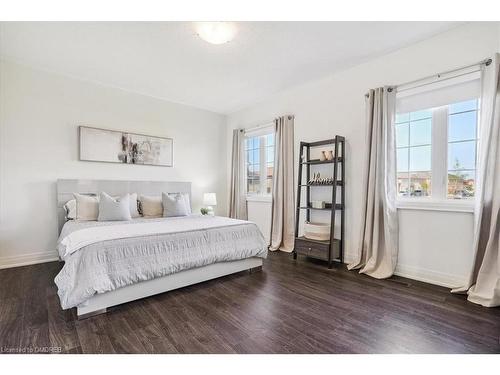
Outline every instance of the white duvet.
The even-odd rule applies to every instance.
[[[258,227],[251,222],[219,217],[192,215],[185,217],[150,219],[140,219],[129,222],[68,222],[62,230],[58,243],[58,251],[65,264],[55,279],[62,308],[66,309],[82,304],[96,293],[102,293],[138,282],[152,279],[188,269],[215,263],[242,259],[256,256],[265,258],[267,254],[267,245]]]

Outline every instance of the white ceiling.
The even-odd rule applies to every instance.
[[[237,22],[238,33],[232,42],[222,45],[211,45],[197,37],[192,22],[123,22],[5,23],[1,24],[1,54],[2,58],[136,92],[221,113],[230,113],[260,101],[274,93],[330,74],[435,35],[459,25],[451,22]]]

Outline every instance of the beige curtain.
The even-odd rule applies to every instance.
[[[361,269],[360,272],[376,278],[387,278],[393,274],[397,263],[398,241],[398,221],[396,205],[396,152],[394,120],[395,110],[395,91],[390,88],[379,88],[369,91],[366,99],[367,153],[365,164],[362,222],[361,238],[358,253],[358,259],[347,268],[352,269]]]
[[[243,145],[244,139],[244,131],[241,129],[233,129],[232,155],[230,189],[229,217],[238,219],[247,220],[246,192],[246,179],[244,155]]]
[[[488,307],[500,306],[500,164],[500,84],[499,80],[500,62],[500,55],[496,54],[490,65],[482,67],[481,78],[481,109],[479,131],[479,163],[477,173],[474,233],[474,260],[468,281],[464,287],[453,290],[452,292],[467,292],[469,301]]]
[[[273,182],[272,205],[271,234],[271,245],[269,249],[274,251],[279,249],[288,252],[293,251],[294,245],[295,197],[294,174],[294,116],[285,116],[275,119],[275,152]]]

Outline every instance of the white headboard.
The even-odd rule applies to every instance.
[[[76,192],[81,194],[96,195],[103,191],[111,195],[120,195],[128,193],[134,193],[148,195],[161,195],[162,192],[169,193],[189,193],[191,202],[191,182],[149,181],[104,180],[103,180],[58,179],[57,182],[57,201],[58,221],[59,233],[65,222],[64,204],[73,198],[72,194]]]

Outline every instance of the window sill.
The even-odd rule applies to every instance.
[[[448,201],[437,201],[422,199],[400,199],[396,201],[396,206],[398,210],[421,210],[438,211],[459,212],[474,213],[474,200],[460,201],[456,201],[452,200]]]
[[[272,202],[272,196],[270,195],[249,195],[246,197],[246,201],[249,202]]]

